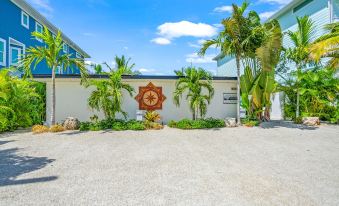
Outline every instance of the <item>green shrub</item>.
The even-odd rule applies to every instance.
[[[127,128],[130,130],[145,130],[146,128],[144,123],[140,121],[132,120],[128,122],[127,123]]]
[[[201,129],[216,128],[220,128],[225,127],[225,125],[224,120],[220,119],[209,118],[207,119],[197,119],[199,120],[184,119],[177,122],[172,120],[168,123],[168,126],[173,128],[186,129]]]
[[[303,123],[302,119],[304,118],[302,117],[296,117],[298,118],[294,118],[294,123],[297,124],[302,124]]]
[[[91,122],[81,122],[80,125],[80,131],[89,131],[90,130]]]

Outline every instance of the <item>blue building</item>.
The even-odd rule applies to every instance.
[[[0,69],[6,67],[15,66],[17,65],[21,55],[25,54],[26,49],[31,46],[45,46],[41,39],[33,38],[31,34],[33,31],[42,32],[43,30],[43,25],[47,26],[50,31],[54,34],[57,34],[58,29],[24,0],[0,0],[0,19],[2,19],[0,26]],[[62,34],[62,37],[64,41],[63,50],[62,52],[69,54],[73,57],[82,58],[82,59],[91,57],[71,40],[66,35]],[[48,68],[46,64],[42,62],[31,72],[34,74],[51,74],[51,69]],[[79,69],[75,68],[68,68],[67,71],[63,71],[59,70],[58,73],[63,74],[79,74]]]
[[[315,37],[319,37],[325,33],[324,25],[338,21],[339,21],[339,0],[292,0],[292,1],[273,15],[270,19],[277,19],[282,27],[283,33],[289,30],[294,31],[297,29],[297,22],[296,17],[309,16],[314,23],[314,25],[316,28]],[[236,63],[234,58],[229,56],[224,56],[221,54],[214,58],[217,62],[217,74],[220,76],[236,76]],[[285,34],[283,41],[283,47],[288,48],[292,46],[292,44],[288,37]]]

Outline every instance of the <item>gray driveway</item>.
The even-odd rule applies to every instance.
[[[330,205],[339,206],[339,126],[322,126],[318,128],[298,127],[285,123],[264,124],[264,128],[226,128],[218,130],[205,130],[185,131],[167,128],[161,131],[123,132],[67,132],[60,134],[51,134],[33,135],[28,132],[0,134],[0,205],[148,205],[190,205],[194,206],[223,205]]]

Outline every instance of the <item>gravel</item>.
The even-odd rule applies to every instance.
[[[186,131],[168,128],[158,131],[130,131],[118,132],[108,131],[83,133],[70,131],[58,134],[33,135],[29,132],[20,132],[0,134],[0,205],[142,205],[190,205],[194,206],[223,205],[281,205],[285,206],[292,205],[339,205],[339,126],[302,127],[283,122],[273,122],[258,128],[227,128],[215,130],[202,130]]]

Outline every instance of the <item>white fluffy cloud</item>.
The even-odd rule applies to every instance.
[[[202,57],[200,56],[196,53],[191,53],[193,54],[188,54],[186,57],[186,62],[191,63],[198,63],[202,64],[209,63],[215,63],[215,60],[214,62],[213,58],[218,55],[216,54],[209,54]]]
[[[214,10],[214,12],[227,12],[231,13],[233,11],[233,7],[231,6],[222,6],[220,7],[216,7]]]
[[[211,37],[217,34],[217,28],[208,24],[202,23],[194,23],[187,21],[179,21],[181,22],[177,22],[171,23],[172,22],[165,23],[157,27],[159,37],[155,38],[156,39],[151,40],[151,42],[162,45],[166,45],[171,44],[172,39],[183,37],[195,37],[199,38],[204,37]]]
[[[211,37],[217,34],[217,29],[214,27],[210,25],[203,23],[194,23],[187,21],[180,21],[182,22],[170,23],[165,23],[159,26],[158,29],[158,34],[161,36],[166,37],[169,39],[173,38],[177,38],[185,36],[198,37]]]
[[[169,39],[161,37],[160,37],[153,39],[150,41],[156,44],[162,45],[166,45],[171,44],[171,41]]]

